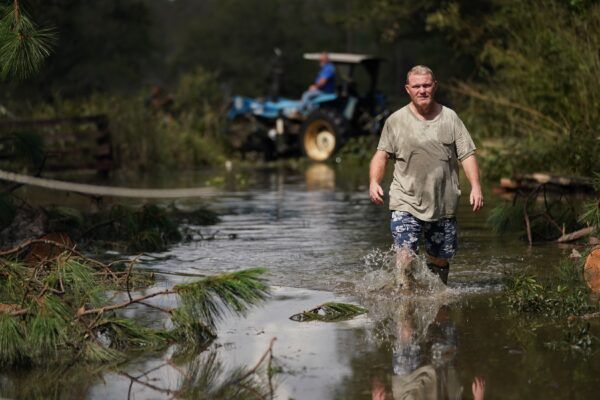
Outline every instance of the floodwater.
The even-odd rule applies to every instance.
[[[0,374],[0,398],[111,399],[173,399],[192,365],[218,364],[212,385],[224,382],[236,368],[254,368],[272,343],[272,364],[276,372],[269,382],[262,373],[262,382],[277,399],[471,399],[474,378],[485,379],[485,399],[598,399],[595,382],[600,373],[600,358],[595,353],[584,355],[563,350],[550,350],[546,343],[564,339],[564,333],[553,327],[552,321],[510,315],[501,294],[503,273],[520,270],[546,271],[571,252],[550,243],[530,248],[516,237],[498,237],[485,225],[485,213],[472,214],[468,206],[468,185],[463,184],[463,202],[459,211],[460,249],[451,266],[448,289],[422,274],[424,288],[412,295],[394,292],[388,210],[368,202],[366,167],[354,169],[342,164],[313,164],[294,170],[281,168],[224,173],[214,197],[201,201],[223,215],[221,223],[208,227],[190,227],[192,239],[172,247],[169,251],[143,258],[143,266],[158,273],[160,287],[201,276],[254,267],[266,267],[273,293],[270,299],[243,318],[230,317],[219,323],[217,340],[205,352],[183,360],[171,349],[165,353],[136,355],[125,365],[107,371],[67,370]],[[327,301],[351,302],[366,307],[370,312],[352,320],[341,322],[293,322],[289,316],[313,308]],[[187,186],[202,184],[215,175],[198,173],[135,181],[140,185]],[[199,200],[178,201],[180,207],[197,207]],[[150,322],[155,315],[139,308],[136,313]],[[498,200],[487,190],[487,207]]]

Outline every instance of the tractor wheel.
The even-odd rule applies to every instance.
[[[344,140],[348,129],[348,123],[336,110],[325,110],[317,110],[311,113],[301,127],[301,146],[304,154],[314,161],[324,161],[331,157],[339,148]]]

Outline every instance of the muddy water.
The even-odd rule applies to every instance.
[[[452,264],[448,289],[432,283],[413,295],[397,293],[388,285],[392,281],[388,210],[370,204],[366,191],[366,171],[342,166],[313,165],[298,171],[279,169],[243,172],[243,177],[227,174],[218,194],[209,202],[222,216],[222,222],[212,227],[190,227],[191,240],[145,259],[144,266],[159,273],[161,287],[194,276],[261,266],[269,269],[268,278],[275,290],[269,302],[253,310],[246,319],[228,318],[219,325],[219,337],[206,353],[195,355],[195,362],[206,364],[211,355],[221,367],[221,380],[237,367],[253,368],[275,337],[272,360],[278,371],[271,383],[277,399],[472,398],[471,389],[475,376],[485,378],[487,399],[597,399],[595,383],[600,372],[600,359],[594,355],[584,356],[549,350],[544,343],[563,337],[545,321],[532,321],[509,314],[504,305],[501,290],[503,272],[526,268],[543,271],[570,252],[552,245],[528,247],[517,238],[495,236],[485,224],[485,214],[473,214],[464,200],[459,212],[460,250]],[[57,380],[56,375],[4,374],[0,396],[19,398],[159,399],[172,397],[183,381],[184,371],[194,360],[178,360],[172,349],[166,353],[137,356],[116,372],[89,373],[81,380],[71,370]],[[360,303],[369,309],[369,313],[351,321],[332,323],[290,321],[289,316],[331,300]],[[211,179],[210,175],[163,176],[164,186],[191,185]],[[36,390],[23,388],[52,378],[52,382]],[[178,205],[193,207],[199,202],[187,199]],[[139,309],[138,315],[151,321],[154,316]]]

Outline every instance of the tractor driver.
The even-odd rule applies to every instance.
[[[329,94],[335,92],[335,66],[330,61],[328,53],[324,52],[320,54],[319,61],[320,69],[313,84],[310,85],[307,91],[303,93],[301,101],[302,103],[302,109],[305,110],[308,108],[308,102],[321,94]]]
[[[471,187],[469,200],[474,212],[483,208],[483,199],[475,153],[475,146],[467,129],[454,111],[437,103],[434,99],[437,83],[431,70],[424,66],[415,66],[408,72],[405,88],[410,98],[409,104],[392,114],[385,123],[377,149],[370,163],[370,197],[372,202],[380,205],[384,203],[382,186],[380,186],[388,159],[394,162],[393,180],[390,189],[391,230],[397,252],[398,283],[408,289],[414,283],[410,280],[412,261],[421,235],[425,236],[425,249],[428,255],[428,268],[446,284],[449,270],[449,261],[455,253],[457,246],[457,233],[456,214],[460,192],[458,184],[458,167],[460,162]]]

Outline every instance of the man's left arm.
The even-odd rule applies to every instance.
[[[335,68],[329,64],[324,67],[320,71],[316,80],[314,84],[310,86],[310,90],[321,90],[335,74]]]
[[[473,211],[479,211],[483,206],[483,197],[480,183],[479,170],[475,154],[472,154],[467,157],[461,161],[464,170],[471,187],[470,198],[470,203],[473,208]]]

